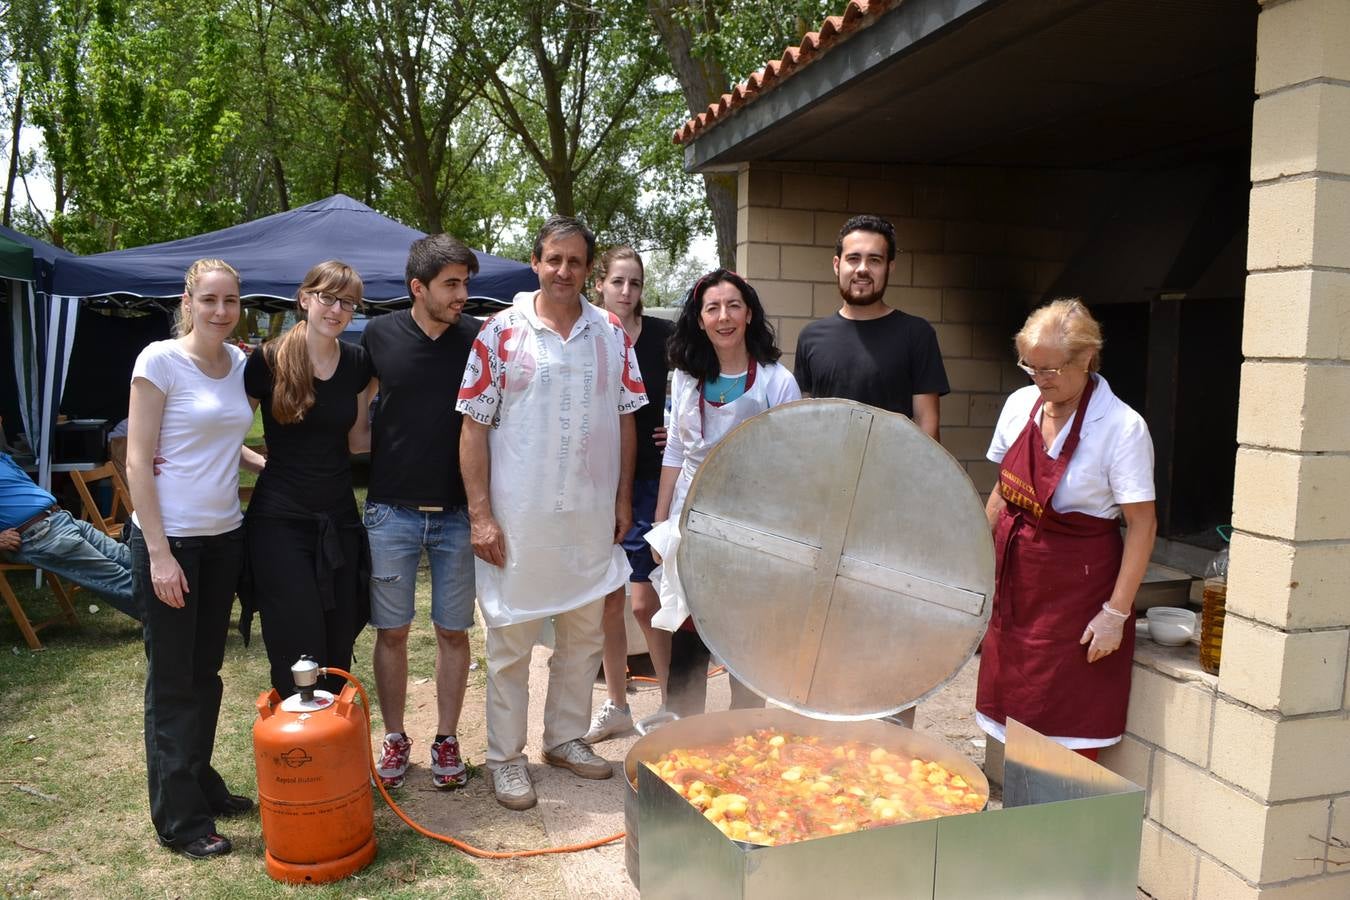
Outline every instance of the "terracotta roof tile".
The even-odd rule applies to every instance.
[[[725,119],[732,113],[797,72],[841,41],[870,24],[901,0],[849,0],[843,14],[828,17],[817,30],[804,35],[799,45],[786,47],[780,59],[771,60],[761,69],[723,95],[704,112],[690,119],[673,134],[675,144],[686,143]]]

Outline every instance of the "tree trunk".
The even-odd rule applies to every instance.
[[[0,223],[7,227],[11,227],[15,184],[17,180],[21,132],[23,120],[24,85],[21,75],[13,113],[13,125],[10,146],[10,155],[3,207],[3,214],[0,218]]]
[[[647,0],[650,14],[665,47],[691,116],[696,116],[721,96],[729,82],[724,65],[716,58],[695,56],[693,50],[693,35],[677,18],[677,12],[689,10],[689,0]],[[719,262],[724,267],[733,268],[735,264],[737,196],[737,178],[728,173],[704,173],[705,194],[713,217]],[[715,29],[717,23],[708,16],[704,23]]]
[[[703,173],[705,192],[714,223],[719,265],[724,268],[734,270],[736,265],[737,177],[733,174],[722,172]]]

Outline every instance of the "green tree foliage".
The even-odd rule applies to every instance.
[[[679,83],[689,117],[700,115],[733,85],[775,58],[836,9],[836,0],[648,0],[647,7],[673,73]],[[730,267],[735,263],[736,179],[728,173],[708,173],[703,176],[706,201],[716,231],[718,255],[722,265]]]
[[[55,30],[50,0],[12,0],[0,9],[0,52],[7,63],[0,73],[0,84],[4,93],[4,116],[7,121],[9,136],[8,144],[9,168],[6,174],[3,221],[5,225],[37,226],[41,231],[46,229],[46,220],[38,220],[40,213],[30,206],[18,208],[16,202],[16,187],[20,180],[25,182],[30,174],[48,177],[59,196],[62,189],[61,171],[52,167],[49,160],[42,160],[32,148],[25,150],[21,144],[21,131],[35,120],[32,113],[34,94],[50,81],[54,68],[53,46]]]
[[[578,213],[607,241],[680,253],[709,225],[711,197],[682,167],[682,151],[670,142],[671,131],[741,74],[796,40],[819,6],[804,0],[649,0],[648,5],[624,0],[519,0],[365,0],[11,0],[0,7],[5,22],[2,126],[12,126],[20,112],[42,130],[42,159],[17,164],[48,178],[56,200],[47,237],[84,253],[176,238],[301,205],[340,191],[423,230],[447,230],[489,251],[521,256],[537,223],[550,212]],[[717,227],[734,243],[734,182],[724,186]],[[676,58],[702,65],[707,98],[699,102]],[[672,52],[671,34],[683,33],[683,55]],[[25,110],[16,107],[22,81]]]
[[[218,194],[215,175],[223,154],[240,129],[240,115],[227,107],[228,87],[236,49],[220,18],[211,12],[113,0],[99,0],[91,8],[78,2],[56,4],[55,70],[34,99],[34,119],[42,128],[52,162],[62,171],[66,190],[52,223],[53,232],[76,251],[91,252],[149,243],[217,227],[234,220],[237,211],[233,198]]]
[[[373,206],[380,207],[387,188],[382,138],[376,120],[368,114],[327,55],[313,48],[289,11],[268,0],[240,0],[227,8],[227,23],[240,45],[239,64],[232,87],[231,106],[239,110],[244,127],[227,152],[220,175],[225,190],[239,199],[245,219],[291,208],[336,193],[345,193]]]
[[[674,85],[665,75],[664,58],[641,5],[616,0],[597,2],[528,0],[498,7],[490,17],[479,15],[463,0],[449,0],[456,22],[474,21],[477,39],[465,47],[470,82],[483,85],[480,94],[510,139],[507,151],[514,149],[537,174],[538,191],[524,199],[529,231],[548,214],[581,215],[605,239],[682,250],[707,220],[679,170],[678,155],[669,144],[668,131],[682,115]]]

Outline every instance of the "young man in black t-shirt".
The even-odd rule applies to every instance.
[[[458,453],[462,416],[455,408],[457,390],[479,325],[463,313],[469,278],[479,270],[474,252],[452,237],[441,234],[420,239],[411,245],[406,272],[413,308],[372,318],[361,338],[375,375],[370,480],[364,516],[371,552],[371,625],[377,629],[373,660],[378,699],[386,731],[378,772],[387,788],[402,785],[413,744],[404,731],[408,665],[407,642],[413,616],[417,570],[424,549],[431,569],[432,619],[437,637],[436,682],[438,730],[431,746],[431,776],[437,789],[465,785],[468,773],[455,735],[466,688],[470,654],[467,632],[474,622],[475,583],[474,564]]]
[[[939,440],[940,396],[950,391],[934,328],[925,320],[888,306],[883,299],[896,251],[893,225],[879,216],[861,215],[849,219],[839,232],[833,264],[842,300],[841,309],[835,314],[808,324],[799,335],[793,372],[804,396],[847,398],[908,416],[934,440]],[[915,707],[911,706],[893,719],[913,728]]]
[[[896,254],[893,225],[880,217],[865,215],[852,217],[840,230],[833,265],[843,303],[838,313],[808,324],[799,335],[793,372],[804,395],[852,399],[908,416],[933,439],[939,439],[939,397],[950,391],[934,328],[926,320],[886,305],[883,299]]]

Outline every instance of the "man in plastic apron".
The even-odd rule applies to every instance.
[[[555,637],[544,715],[543,760],[587,778],[609,778],[614,770],[581,739],[589,727],[593,681],[601,658],[603,597],[626,582],[631,570],[619,542],[629,529],[636,434],[631,414],[647,402],[631,345],[617,318],[585,302],[579,293],[591,268],[595,237],[576,219],[552,217],[536,239],[531,265],[539,276],[540,291],[517,294],[512,307],[488,319],[475,342],[464,376],[457,408],[464,414],[460,461],[467,494],[480,607],[487,627],[488,684],[487,697],[488,764],[499,804],[511,809],[529,809],[537,800],[525,763],[529,662],[544,619],[553,617]]]

